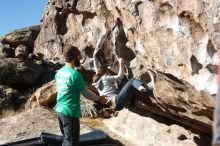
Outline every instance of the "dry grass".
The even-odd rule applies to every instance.
[[[3,111],[1,115],[0,114],[0,119],[3,118],[11,117],[19,114],[23,112],[24,112],[24,107],[23,106],[17,110],[11,109],[12,108],[4,109]]]

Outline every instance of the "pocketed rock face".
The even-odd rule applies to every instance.
[[[90,0],[50,0],[45,11],[40,33],[35,43],[35,52],[44,54],[44,58],[49,59],[57,57],[63,62],[62,54],[64,45],[69,44],[73,45],[84,51],[83,55],[85,59],[92,57],[90,55],[97,46],[101,35],[108,34],[104,39],[101,49],[98,55],[101,64],[111,65],[117,68],[117,55],[125,58],[130,69],[129,74],[138,77],[142,77],[148,69],[158,70],[167,73],[169,73],[180,79],[184,80],[196,87],[196,89],[205,91],[213,95],[216,94],[217,88],[216,82],[217,52],[217,47],[220,41],[219,37],[220,23],[220,1],[212,0],[193,0],[195,1],[167,0],[146,1],[142,0],[126,0],[122,1],[118,0],[113,1],[105,0],[98,0],[94,1]]]

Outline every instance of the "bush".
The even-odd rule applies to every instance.
[[[5,64],[1,64],[0,62],[0,84],[2,84],[6,83],[9,78],[13,77],[16,71],[15,70],[16,67],[15,64],[10,63],[6,65]]]
[[[4,111],[9,110],[18,110],[21,105],[21,103],[22,103],[20,98],[18,97],[20,97],[20,93],[18,91],[6,86],[1,86],[0,84],[0,118],[1,116],[1,115]]]

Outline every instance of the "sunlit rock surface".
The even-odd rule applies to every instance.
[[[220,1],[216,0],[151,0],[147,1],[141,0],[94,0],[49,0],[48,4],[44,12],[42,23],[40,29],[37,27],[15,31],[1,38],[1,41],[3,45],[0,49],[0,57],[15,57],[16,46],[23,45],[27,47],[28,53],[34,53],[33,58],[41,60],[63,63],[64,59],[62,55],[64,46],[69,44],[78,47],[82,52],[84,62],[82,72],[88,84],[90,84],[93,73],[92,58],[93,51],[99,46],[98,58],[101,64],[109,66],[117,73],[118,69],[117,57],[125,57],[127,70],[126,76],[139,78],[145,84],[150,83],[154,88],[154,97],[150,97],[148,102],[138,101],[135,107],[144,110],[144,113],[148,111],[167,117],[189,128],[190,126],[190,131],[196,130],[207,134],[211,134],[211,126],[213,122],[212,114],[214,109],[215,101],[214,95],[217,93],[217,46],[220,46]],[[170,126],[171,131],[175,131],[172,135],[153,129],[149,129],[152,133],[148,142],[146,139],[136,139],[135,143],[139,145],[144,144],[152,145],[151,141],[153,141],[158,145],[200,145],[200,143],[208,145],[203,139],[209,141],[209,137],[204,137],[199,134],[189,134],[190,132],[179,126]],[[118,121],[122,120],[126,126],[136,126],[125,121],[133,119],[139,119],[137,125],[147,127],[147,123],[143,124],[146,119],[142,114],[136,115],[132,112],[123,112],[119,113]],[[109,126],[123,135],[123,129],[115,128],[114,122]],[[131,131],[131,135],[134,135],[139,129],[134,127]],[[163,144],[169,136],[175,139],[172,144],[170,140]],[[160,126],[152,126],[157,123],[155,121],[151,127],[160,127],[158,129],[164,129]],[[125,137],[129,139],[129,132],[126,132]],[[38,98],[44,101],[48,97]],[[164,120],[165,127],[170,127]],[[27,53],[21,54],[25,59]],[[162,140],[155,141],[158,137]],[[145,135],[144,130],[141,135]],[[163,134],[167,136],[159,137]],[[128,114],[128,118],[124,117]]]
[[[115,66],[116,62],[116,51],[127,60],[128,67],[130,67],[134,76],[139,77],[145,73],[147,69],[159,70],[163,72],[169,73],[192,84],[196,89],[205,91],[213,95],[216,94],[217,88],[216,81],[217,54],[216,47],[220,41],[219,39],[220,17],[220,2],[213,0],[197,0],[193,1],[169,0],[159,0],[153,1],[133,0],[117,1],[99,0],[95,1],[89,0],[74,0],[66,1],[50,0],[45,10],[41,30],[35,43],[35,52],[44,54],[44,58],[50,59],[57,57],[64,61],[61,55],[63,51],[62,49],[64,45],[69,44],[77,46],[81,50],[85,50],[84,57],[90,58],[89,52],[92,52],[97,46],[97,42],[100,36],[109,32],[108,38],[104,41],[104,49],[101,51],[105,54],[100,54],[100,58],[104,59],[107,64]]]
[[[182,127],[159,117],[146,112],[142,110],[138,110],[130,111],[127,109],[122,110],[124,111],[119,112],[118,116],[114,118],[105,120],[103,121],[105,126],[107,126],[110,130],[111,131],[126,139],[132,143],[131,145],[134,146],[189,146],[206,146],[210,145],[211,141],[211,139],[205,135],[199,134],[197,134]],[[138,116],[141,115],[143,116]]]

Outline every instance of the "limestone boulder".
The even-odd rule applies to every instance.
[[[209,136],[202,134],[195,133],[186,129],[179,125],[177,125],[168,120],[151,114],[146,112],[145,110],[132,110],[124,109],[123,111],[119,112],[118,116],[110,119],[107,119],[103,120],[103,125],[107,127],[111,132],[116,134],[125,139],[124,141],[126,141],[130,143],[125,145],[127,146],[182,146],[207,146],[211,144],[211,139]]]
[[[27,46],[30,50],[28,51],[32,52],[33,50],[34,45],[34,41],[35,41],[40,31],[40,26],[32,26],[34,27],[30,27],[22,29],[16,30],[12,32],[5,35],[6,36],[1,37],[1,43],[3,44],[7,44],[11,46],[16,47],[21,44],[23,44]]]
[[[191,85],[189,83],[179,79],[170,74],[159,72],[154,72],[149,71],[151,78],[152,76],[153,91],[154,95],[148,98],[144,97],[137,101],[137,107],[146,110],[153,112],[153,113],[161,115],[171,119],[185,126],[201,132],[208,134],[212,134],[213,117],[213,113],[215,105],[215,98],[211,96],[203,91],[198,91]]]
[[[57,90],[56,89],[55,82],[54,80],[44,85],[33,93],[33,94],[28,100],[25,106],[25,108],[26,110],[44,106],[47,107],[54,108],[56,103]],[[95,109],[94,102],[92,101],[90,101],[81,96],[80,98],[81,104],[81,113],[82,117],[96,118],[96,117],[100,116],[96,108]]]
[[[54,80],[46,84],[40,88],[34,93],[33,94],[29,99],[26,104],[26,109],[40,107],[38,106],[54,107],[56,103],[56,97],[57,93],[55,85],[55,81]]]

